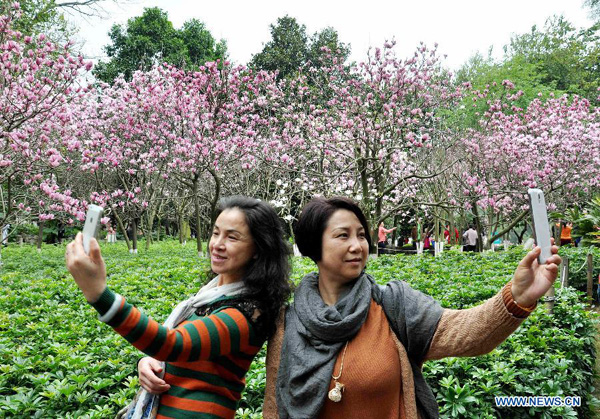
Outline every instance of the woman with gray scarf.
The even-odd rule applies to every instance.
[[[454,356],[475,356],[489,352],[514,331],[535,307],[537,300],[553,285],[561,260],[554,245],[552,249],[552,256],[544,266],[537,263],[538,247],[528,253],[519,264],[512,279],[498,294],[479,306],[465,310],[445,310],[433,299],[411,288],[400,280],[380,286],[364,271],[371,243],[367,221],[357,204],[346,198],[316,198],[305,206],[296,225],[295,238],[300,251],[317,263],[318,272],[305,276],[295,292],[294,302],[280,319],[279,329],[269,342],[267,360],[267,382],[263,414],[265,418],[396,418],[439,417],[437,403],[421,372],[422,363],[426,360]]]

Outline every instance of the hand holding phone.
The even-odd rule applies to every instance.
[[[90,245],[90,241],[92,237],[97,237],[101,222],[100,223],[103,212],[103,208],[96,205],[90,204],[88,209],[84,226],[83,231],[83,245],[85,253],[89,255]]]
[[[547,259],[552,256],[551,249],[551,240],[550,229],[548,221],[547,210],[543,192],[539,189],[529,189],[528,192],[530,203],[530,209],[536,245],[542,249],[538,259],[539,264],[545,264]]]

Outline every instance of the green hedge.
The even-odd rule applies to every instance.
[[[593,259],[593,279],[594,287],[596,287],[598,283],[598,275],[600,275],[600,248],[594,247],[579,248],[568,246],[562,246],[559,253],[561,256],[569,258],[569,285],[580,290],[585,291],[587,284],[587,254],[591,252]]]
[[[8,247],[2,253],[4,264],[0,269],[0,416],[45,417],[109,417],[130,400],[137,387],[135,366],[140,353],[98,320],[94,311],[87,305],[64,267],[64,247],[45,246],[39,255],[32,246]],[[524,325],[496,350],[483,357],[445,360],[425,363],[424,370],[440,404],[442,415],[448,417],[585,416],[595,401],[591,396],[595,330],[592,316],[578,301],[580,294],[570,290],[559,294],[554,317],[539,308]],[[447,308],[467,308],[494,295],[510,277],[524,251],[516,249],[506,252],[479,254],[446,253],[440,258],[409,256],[383,256],[369,262],[368,270],[382,283],[396,279],[405,279],[414,287],[433,296]],[[207,262],[197,259],[194,245],[182,246],[175,242],[161,242],[135,256],[128,253],[123,243],[103,245],[111,287],[158,320],[164,320],[176,303],[197,290],[206,277]],[[493,405],[493,395],[583,396],[585,405],[577,410],[562,408],[500,410]],[[263,348],[247,376],[247,388],[238,411],[238,417],[260,417],[265,377]],[[293,277],[296,282],[315,267],[309,260],[295,258]]]

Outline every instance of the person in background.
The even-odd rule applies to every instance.
[[[4,246],[7,246],[8,244],[8,236],[11,226],[11,225],[7,223],[2,228],[2,240],[1,244]]]
[[[496,250],[498,248],[502,245],[502,237],[498,237],[497,239],[492,242],[492,250]],[[492,232],[492,236],[496,236],[497,235],[497,231]]]
[[[560,239],[561,245],[564,245],[572,243],[572,238],[571,234],[573,225],[572,223],[566,223],[562,226]]]
[[[446,242],[446,243],[450,245],[451,243],[450,225],[446,225],[443,235]],[[460,242],[459,241],[459,232],[457,228],[454,228],[455,240],[456,243]]]
[[[463,235],[464,241],[465,239],[464,251],[468,251],[475,252],[476,250],[477,240],[478,236],[477,235],[477,231],[475,230],[473,225],[470,225],[469,228]]]
[[[431,248],[431,242],[430,233],[428,230],[425,234],[424,242],[423,247],[426,250]]]
[[[451,235],[450,234],[449,227],[450,226],[446,225],[443,234],[446,244],[450,244],[451,238],[450,240]]]
[[[378,229],[378,246],[380,255],[385,253],[385,249],[387,246],[387,234],[392,232],[397,229],[394,227],[391,229],[386,229],[383,222],[381,222]]]
[[[117,417],[140,418],[168,417],[173,418],[204,417],[234,418],[238,403],[245,386],[245,376],[253,360],[267,338],[274,333],[276,320],[290,295],[289,272],[289,247],[284,237],[282,225],[273,208],[261,201],[246,197],[231,197],[221,201],[209,245],[211,269],[217,275],[194,296],[178,304],[162,326],[107,287],[106,269],[97,241],[91,239],[89,256],[84,252],[81,232],[67,247],[65,256],[67,267],[87,301],[98,311],[100,318],[134,346],[149,356],[138,363],[141,390],[134,401]]]

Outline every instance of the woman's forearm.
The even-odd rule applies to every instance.
[[[490,352],[508,337],[525,319],[515,317],[507,309],[502,297],[502,291],[480,305],[469,309],[457,310],[445,309],[443,313],[435,333],[429,350],[425,359],[440,359],[446,357],[476,356]]]
[[[239,310],[232,308],[227,308],[215,314],[184,323],[176,328],[171,329],[163,326],[140,311],[135,307],[125,301],[123,297],[114,293],[110,289],[106,289],[97,302],[91,304],[100,314],[100,319],[109,325],[135,347],[146,354],[160,361],[168,361],[189,362],[221,356],[248,350],[255,341],[253,327]]]

